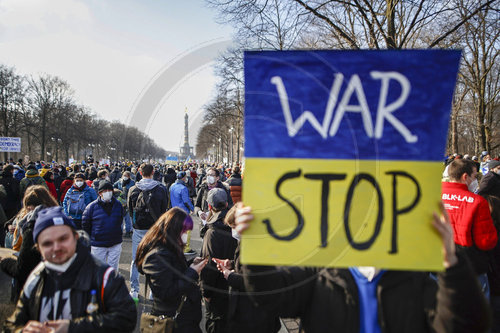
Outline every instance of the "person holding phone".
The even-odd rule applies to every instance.
[[[193,229],[193,222],[190,216],[180,208],[174,207],[164,213],[145,235],[138,246],[135,261],[139,272],[146,275],[146,280],[153,293],[153,305],[151,313],[158,316],[163,315],[172,317],[178,308],[183,296],[187,297],[176,321],[175,333],[188,332],[192,333],[201,332],[199,325],[201,318],[201,295],[198,283],[199,274],[207,263],[207,259],[198,257],[189,265],[183,253],[183,249],[187,240],[187,231]]]

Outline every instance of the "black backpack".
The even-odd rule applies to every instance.
[[[151,206],[151,200],[153,196],[153,192],[155,188],[147,191],[140,191],[138,195],[134,210],[135,216],[135,224],[138,229],[148,229],[154,224],[157,219],[157,217]]]

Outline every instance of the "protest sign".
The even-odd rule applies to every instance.
[[[0,152],[20,152],[21,150],[21,138],[17,137],[0,137]]]
[[[373,266],[390,269],[443,270],[440,238],[431,225],[432,212],[437,211],[441,190],[442,159],[445,149],[450,109],[460,57],[460,51],[434,50],[409,50],[405,51],[326,51],[246,52],[244,57],[245,81],[245,152],[246,162],[243,192],[243,203],[252,207],[255,218],[242,240],[242,262],[251,264],[318,266]]]

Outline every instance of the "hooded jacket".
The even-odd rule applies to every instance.
[[[135,304],[129,294],[123,277],[107,265],[94,258],[82,244],[78,241],[76,258],[66,272],[56,277],[59,280],[70,285],[71,291],[70,296],[71,318],[68,332],[101,332],[105,333],[112,332],[132,332],[135,328],[137,317],[137,312]],[[21,332],[25,324],[30,320],[39,320],[42,295],[46,281],[53,278],[43,262],[41,262],[30,275],[24,287],[14,312],[6,321],[4,327],[4,332]],[[90,290],[97,290],[97,299],[99,307],[97,313],[91,316],[86,314],[86,309],[91,300]],[[110,269],[107,281],[104,276],[108,269]],[[103,289],[103,297],[100,297]]]
[[[131,215],[134,219],[134,229],[146,230],[149,229],[152,225],[168,208],[168,197],[166,188],[160,183],[152,179],[144,178],[130,188],[128,195],[127,202],[128,209]],[[138,221],[135,215],[135,209],[140,192],[151,191],[152,195],[150,202],[152,213],[151,215],[152,221]]]

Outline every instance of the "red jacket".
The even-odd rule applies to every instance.
[[[482,197],[469,191],[466,184],[449,182],[442,182],[442,200],[449,215],[454,232],[454,240],[456,244],[466,247],[476,246],[480,250],[486,251],[494,248],[498,240],[497,233],[492,220],[489,208],[488,202]]]
[[[50,194],[55,198],[53,199],[58,200],[58,197],[55,185],[54,186],[54,182],[50,182],[46,181],[46,183],[48,187]]]
[[[65,179],[61,184],[60,191],[60,201],[63,202],[65,195],[68,190],[73,184],[73,180],[69,179]]]

